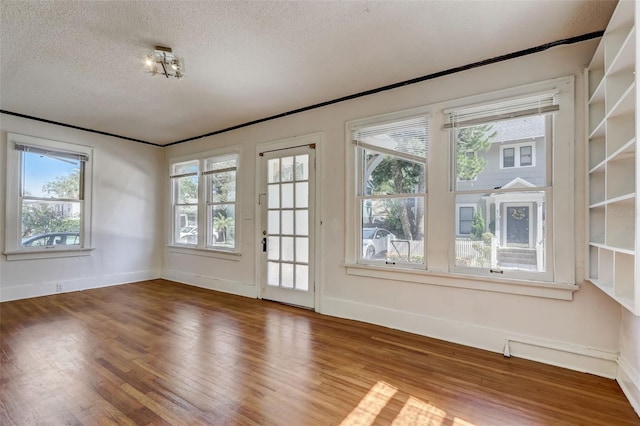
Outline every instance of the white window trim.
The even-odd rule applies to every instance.
[[[199,161],[198,178],[198,229],[207,229],[208,222],[207,213],[207,202],[206,193],[207,189],[206,178],[203,174],[205,162],[213,157],[222,157],[226,155],[237,155],[236,167],[235,224],[235,246],[232,250],[207,245],[206,232],[198,232],[198,244],[183,244],[174,242],[175,218],[173,209],[174,205],[173,181],[169,178],[167,193],[169,194],[168,201],[168,230],[166,234],[167,248],[171,253],[187,254],[231,260],[237,260],[241,253],[241,210],[240,206],[242,193],[240,182],[242,162],[242,148],[239,144],[232,146],[189,155],[170,158],[168,172],[171,176],[174,164],[192,161]]]
[[[527,142],[513,144],[501,145],[500,148],[500,169],[506,169],[527,168],[536,166],[536,141],[529,141]],[[532,152],[532,164],[524,166],[520,164],[520,147],[531,146]],[[514,148],[514,166],[510,167],[504,167],[504,150],[509,148]]]
[[[67,142],[58,141],[37,137],[11,133],[7,133],[6,179],[5,244],[4,254],[8,261],[53,258],[90,256],[92,249],[91,243],[92,217],[93,149],[90,147]],[[38,247],[21,247],[20,242],[21,218],[19,212],[21,165],[21,152],[15,149],[15,144],[22,144],[49,149],[84,154],[89,157],[84,166],[84,197],[82,201],[82,227],[80,231],[81,242],[80,247],[64,246]]]
[[[455,208],[456,218],[455,222],[456,230],[456,236],[458,236],[463,237],[472,235],[470,234],[472,233],[465,234],[461,234],[460,231],[460,208],[469,207],[473,208],[473,213],[472,217],[475,216],[475,215],[478,210],[478,205],[474,203],[457,203]]]
[[[345,215],[345,267],[348,274],[376,278],[464,288],[567,300],[571,300],[573,292],[579,289],[575,282],[574,211],[574,159],[575,123],[574,105],[575,77],[568,76],[424,106],[408,110],[347,122],[345,132],[346,168],[345,172],[346,192]],[[558,91],[557,95],[561,108],[555,114],[557,118],[554,128],[553,161],[553,199],[548,201],[547,225],[554,233],[547,238],[548,246],[554,245],[553,256],[547,257],[547,267],[552,273],[551,281],[540,281],[533,278],[507,278],[495,275],[486,276],[457,273],[452,267],[454,244],[455,215],[449,214],[455,206],[455,194],[448,184],[433,185],[438,181],[451,179],[450,163],[446,161],[432,161],[433,158],[451,158],[451,148],[449,131],[443,129],[446,120],[445,113],[474,104],[489,104],[511,98],[515,98],[550,90]],[[358,253],[362,250],[358,241],[358,233],[356,191],[358,178],[356,149],[351,142],[351,132],[354,124],[358,126],[396,120],[423,113],[431,113],[431,142],[429,150],[428,171],[428,202],[425,214],[429,218],[425,229],[427,270],[404,268],[398,265],[358,265]],[[554,209],[554,200],[562,200],[563,208]],[[449,250],[441,250],[444,242],[449,242]]]

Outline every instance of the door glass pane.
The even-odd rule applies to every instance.
[[[296,210],[295,214],[296,222],[296,235],[308,235],[308,210]]]
[[[280,264],[278,263],[272,262],[268,262],[267,267],[268,271],[267,276],[267,284],[271,286],[279,286],[280,276],[280,267],[279,269]]]
[[[294,197],[293,192],[294,188],[292,183],[286,183],[288,184],[283,184],[281,185],[282,191],[282,202],[281,207],[284,208],[292,208],[294,207],[293,198]]]
[[[296,265],[295,269],[296,273],[296,283],[295,285],[296,289],[307,291],[309,288],[309,281],[308,277],[309,273],[309,267],[306,265]]]
[[[267,256],[269,260],[279,260],[280,252],[279,241],[279,237],[275,236],[269,236],[267,242]]]
[[[280,181],[280,163],[279,159],[271,159],[269,160],[268,161],[268,183],[276,183]]]
[[[296,255],[295,262],[301,262],[308,263],[309,247],[309,239],[305,237],[297,237],[296,240]]]
[[[294,237],[282,237],[281,240],[282,245],[281,250],[281,259],[284,261],[294,261]]]
[[[304,180],[308,180],[309,176],[308,165],[309,157],[310,156],[306,155],[295,156],[295,176],[297,181]]]
[[[269,211],[268,214],[268,226],[267,230],[269,234],[279,234],[280,232],[280,224],[279,211],[275,210],[277,211]]]
[[[269,185],[268,188],[268,208],[279,208],[280,206],[280,200],[279,187],[278,183],[273,185]]]
[[[294,233],[294,224],[293,220],[294,212],[291,210],[283,210],[282,212],[281,210],[282,220],[282,234],[286,234],[291,235]]]
[[[285,157],[281,159],[281,181],[284,182],[292,181],[294,174],[294,166],[293,157]]]
[[[281,264],[282,272],[282,287],[289,288],[294,288],[294,264],[283,263]]]
[[[304,208],[308,207],[308,182],[300,182],[296,184],[296,208]]]

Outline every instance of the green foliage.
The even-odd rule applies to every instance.
[[[487,162],[483,157],[477,154],[490,150],[491,145],[491,141],[496,135],[495,131],[491,132],[492,128],[490,125],[474,126],[457,129],[456,158],[456,169],[457,177],[461,180],[472,180],[476,178],[479,173],[483,171],[486,166]]]
[[[198,196],[198,182],[197,177],[186,177],[179,179],[179,185],[180,197],[183,201],[188,202],[197,202]]]
[[[473,240],[481,240],[483,235],[485,232],[485,222],[481,210],[476,209],[474,215],[472,219],[471,228],[471,235]]]
[[[36,204],[30,203],[23,205],[22,213],[22,238],[50,232],[79,232],[80,228],[80,217],[60,217],[49,205],[38,203]]]
[[[221,211],[215,216],[213,220],[214,228],[218,230],[222,241],[225,242],[227,241],[227,233],[232,232],[235,225],[235,219],[231,216],[226,216],[227,212],[225,210],[224,215]]]
[[[42,191],[47,194],[56,198],[71,199],[76,199],[80,198],[80,170],[78,169],[66,176],[57,176],[54,181],[45,183],[42,187]]]

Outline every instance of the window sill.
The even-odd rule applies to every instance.
[[[6,251],[2,253],[7,257],[7,261],[32,260],[43,259],[90,256],[94,248],[63,249],[53,248],[43,251]]]
[[[406,269],[382,267],[345,263],[346,272],[350,275],[391,280],[459,288],[521,295],[562,300],[573,300],[573,293],[580,288],[576,284],[555,283],[506,279],[500,279],[452,273],[437,273],[420,270]]]
[[[173,253],[197,256],[212,258],[216,258],[234,261],[239,261],[242,254],[239,252],[226,251],[210,249],[205,249],[193,247],[189,247],[172,245],[168,245],[167,248],[169,253]]]

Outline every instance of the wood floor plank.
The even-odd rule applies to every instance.
[[[325,316],[288,306],[215,292],[161,280],[151,281],[4,303],[0,304],[0,425],[116,424],[227,425],[385,425],[433,424],[437,426],[532,425],[640,425],[639,419],[615,381],[517,358],[505,359],[502,355],[363,323]]]

